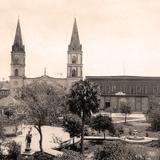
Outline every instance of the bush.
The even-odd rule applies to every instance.
[[[63,150],[63,152],[64,154],[60,157],[53,159],[56,160],[82,160],[83,159],[82,155],[77,152],[69,150]]]
[[[119,141],[115,142],[117,141],[113,142],[111,142],[103,143],[105,144],[101,146],[96,149],[94,153],[94,160],[145,160],[146,157],[145,156],[135,152],[136,151],[133,151],[131,147],[128,145],[123,144],[123,143]]]
[[[9,159],[17,160],[20,159],[21,150],[21,146],[14,141],[13,141],[9,143],[8,146],[9,149],[8,152],[9,153],[8,156]]]
[[[69,150],[63,150],[63,155],[58,157],[53,156],[43,152],[38,152],[34,153],[32,160],[82,160],[82,156],[77,152]]]
[[[160,131],[160,109],[158,108],[159,109],[154,109],[149,112],[148,115],[148,120],[151,124],[152,130],[159,131]]]
[[[35,152],[33,156],[33,160],[54,160],[55,156],[53,156],[43,152]]]
[[[115,127],[115,135],[118,136],[122,135],[124,133],[124,129],[122,125],[118,124],[116,124]]]
[[[81,134],[82,122],[78,115],[73,114],[69,114],[65,116],[63,120],[63,126],[65,131],[69,133],[71,138],[73,138],[73,145],[74,143],[74,137],[80,137]]]
[[[149,103],[149,108],[146,115],[146,118],[149,123],[151,123],[152,130],[156,131],[160,131],[160,104],[156,97],[151,97]]]

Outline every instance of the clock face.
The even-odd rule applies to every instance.
[[[78,57],[74,56],[72,58],[72,63],[76,63],[77,62],[77,58]]]

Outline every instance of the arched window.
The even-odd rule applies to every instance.
[[[18,76],[19,75],[18,70],[19,69],[15,69],[15,76]]]
[[[75,64],[77,60],[77,58],[78,57],[74,56],[72,58],[72,63]]]
[[[14,64],[18,64],[19,63],[19,59],[17,58],[14,59]]]
[[[72,77],[76,77],[76,70],[74,68],[72,71]]]

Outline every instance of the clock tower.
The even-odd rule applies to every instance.
[[[24,83],[25,73],[25,45],[24,47],[21,33],[21,29],[19,20],[18,19],[17,25],[15,37],[14,42],[12,46],[11,57],[11,70],[10,81],[11,95],[15,90],[17,88],[22,87]]]
[[[70,43],[68,47],[68,56],[67,73],[67,78],[69,82],[70,83],[74,83],[72,82],[77,81],[83,78],[82,73],[82,45],[80,43],[79,37],[77,23],[75,18],[72,32],[71,40]]]

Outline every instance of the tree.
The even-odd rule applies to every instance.
[[[147,117],[148,120],[151,124],[152,129],[156,131],[160,131],[160,109],[158,108],[156,109],[152,109],[148,114],[148,119]]]
[[[2,149],[2,145],[4,141],[5,137],[3,130],[4,130],[3,127],[2,121],[1,119],[0,128],[0,159],[3,159],[4,157]],[[2,117],[1,116],[1,118],[2,118]]]
[[[123,115],[124,113],[125,119],[125,124],[127,120],[127,115],[130,114],[131,114],[131,108],[128,103],[124,102],[122,104],[121,102],[120,111]]]
[[[34,125],[34,126],[37,130],[39,132],[40,138],[39,143],[40,151],[43,152],[42,143],[43,138],[42,131],[41,127],[44,125],[48,125],[57,123],[58,119],[58,115],[59,115],[61,111],[60,108],[61,110],[60,104],[61,106],[61,99],[57,92],[57,90],[50,85],[47,85],[49,84],[42,82],[44,83],[33,83],[29,85],[25,86],[20,90],[19,95],[21,99],[23,102],[23,104],[28,122]]]
[[[101,115],[97,115],[97,116],[92,118],[91,125],[91,127],[97,131],[101,132],[101,130],[104,134],[104,140],[105,138],[105,131],[107,130],[112,133],[114,133],[114,127],[112,121],[112,119],[110,117],[106,116],[104,116],[100,114]]]
[[[52,155],[48,154],[44,152],[45,153],[39,152],[35,152],[31,158],[31,159],[36,160],[80,160],[84,159],[82,157],[82,155],[81,155],[77,152],[70,150],[69,150],[63,149],[65,150],[61,150],[63,151],[63,155],[62,156],[58,156],[56,157]]]
[[[65,116],[63,121],[63,125],[65,129],[66,132],[69,132],[71,138],[73,138],[73,146],[74,144],[74,138],[75,136],[79,137],[81,133],[81,127],[82,123],[81,120],[77,115],[73,114],[69,114]]]
[[[150,123],[151,123],[151,125],[152,129],[156,131],[160,131],[160,105],[159,101],[156,100],[156,97],[151,97],[149,102],[149,106],[146,116],[147,121]]]
[[[77,152],[70,150],[61,150],[63,151],[63,155],[60,157],[55,158],[55,160],[83,160],[82,154],[81,156],[78,152]]]
[[[2,121],[1,119],[0,128],[0,145],[2,140],[3,141],[5,138],[4,131],[4,127]]]
[[[84,149],[83,143],[84,139],[84,130],[85,122],[86,118],[91,116],[91,114],[98,111],[99,103],[99,89],[97,85],[93,83],[86,80],[81,80],[79,81],[74,83],[72,86],[68,95],[68,100],[69,110],[74,113],[78,115],[82,118],[82,122],[81,137],[81,152],[83,155]]]

